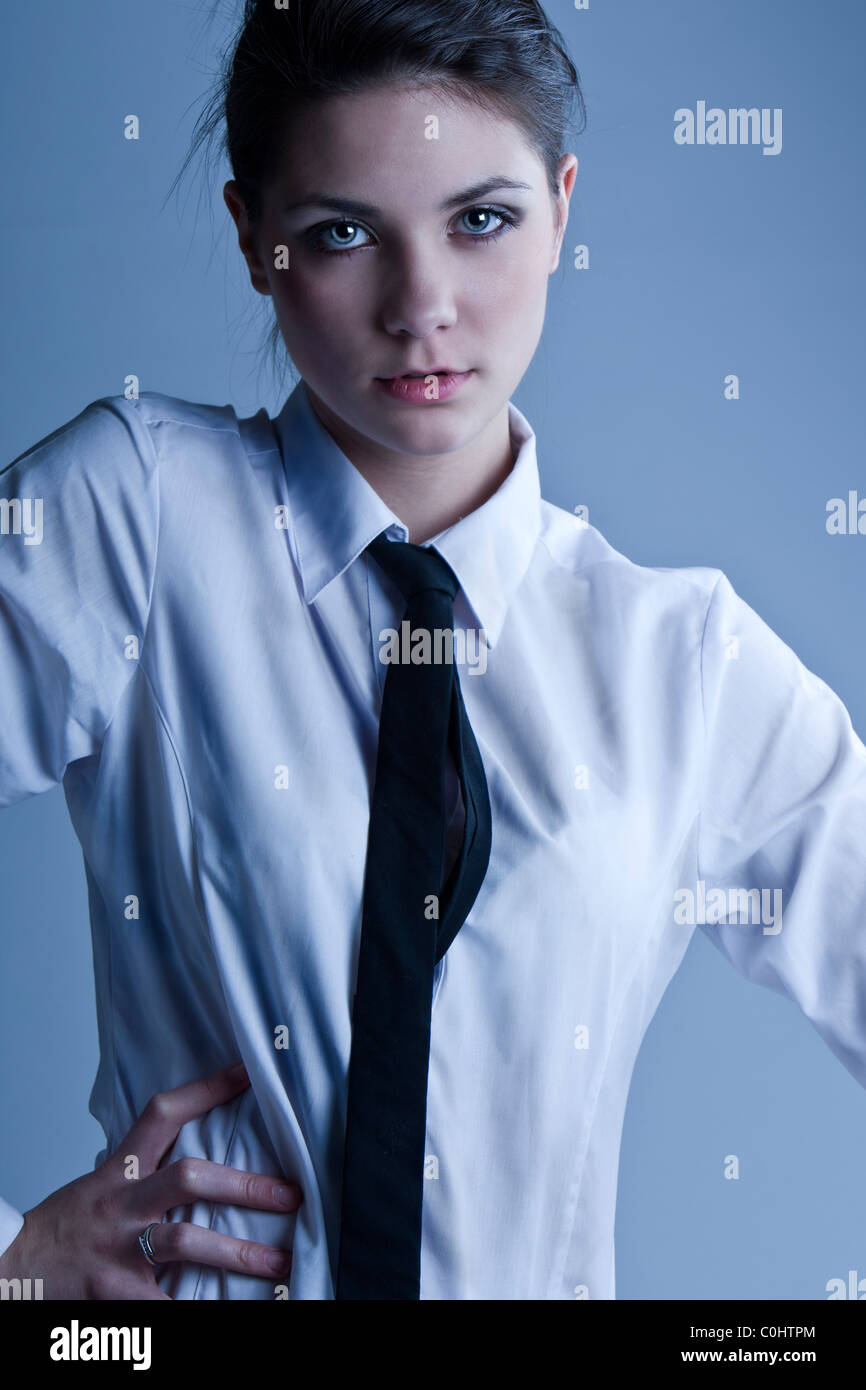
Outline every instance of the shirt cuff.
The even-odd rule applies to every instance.
[[[24,1215],[0,1197],[0,1256],[2,1256],[17,1236],[24,1225]]]

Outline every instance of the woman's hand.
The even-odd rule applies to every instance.
[[[296,1184],[231,1168],[202,1158],[183,1157],[163,1168],[158,1166],[186,1123],[231,1100],[250,1083],[242,1063],[208,1077],[153,1096],[118,1147],[98,1168],[62,1187],[25,1214],[22,1229],[0,1258],[0,1278],[42,1278],[45,1299],[111,1300],[167,1300],[137,1240],[140,1233],[171,1209],[195,1201],[214,1201],[285,1213],[296,1210],[304,1196]],[[163,1222],[150,1232],[151,1247],[157,1264],[185,1260],[262,1278],[285,1279],[291,1266],[291,1252],[222,1234],[188,1222]],[[124,1175],[129,1154],[137,1156],[139,1176],[135,1181]]]

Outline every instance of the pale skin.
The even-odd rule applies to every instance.
[[[232,1168],[201,1158],[182,1158],[160,1167],[184,1124],[233,1099],[250,1084],[242,1065],[238,1076],[223,1071],[152,1097],[119,1145],[98,1168],[62,1187],[25,1214],[23,1227],[0,1259],[0,1278],[42,1278],[44,1299],[171,1301],[156,1282],[155,1271],[139,1248],[138,1234],[152,1222],[161,1222],[170,1209],[201,1200],[286,1213],[297,1209],[304,1197],[297,1184]],[[151,1246],[159,1264],[190,1261],[275,1281],[287,1279],[292,1265],[290,1251],[231,1237],[189,1222],[166,1222],[151,1232]],[[139,1177],[128,1177],[127,1155],[138,1157]]]
[[[508,427],[508,402],[536,350],[544,321],[548,278],[557,269],[577,167],[573,153],[558,160],[558,195],[553,195],[544,165],[520,125],[434,87],[391,84],[325,102],[300,114],[286,134],[281,165],[263,193],[261,222],[251,226],[234,180],[223,189],[255,290],[272,298],[281,333],[320,420],[352,463],[407,527],[411,542],[422,543],[482,505],[501,485],[514,463]],[[158,1265],[189,1261],[278,1282],[288,1279],[292,1253],[185,1222],[164,1222],[165,1213],[194,1201],[235,1204],[272,1212],[294,1212],[304,1198],[297,1184],[191,1157],[164,1163],[183,1125],[234,1099],[250,1082],[242,1068],[239,1076],[224,1071],[152,1097],[117,1148],[99,1167],[54,1192],[24,1215],[24,1226],[0,1259],[0,1278],[43,1278],[45,1299],[167,1300],[138,1244],[138,1233],[156,1221],[150,1240]],[[381,392],[376,379],[436,368],[440,364],[471,374],[455,396],[414,405]],[[289,247],[289,269],[275,269],[273,249]],[[439,140],[424,138],[430,115],[439,118]],[[139,1177],[128,1178],[125,1156],[139,1157]],[[333,250],[312,250],[312,233]],[[364,216],[346,205],[364,203]]]
[[[411,542],[421,543],[483,504],[498,489],[514,463],[508,428],[508,400],[526,371],[542,333],[549,276],[557,269],[577,167],[576,155],[564,154],[558,164],[558,196],[554,199],[544,166],[519,125],[431,87],[390,84],[309,107],[294,123],[284,143],[282,166],[263,193],[260,224],[251,226],[234,180],[223,188],[254,289],[271,297],[283,339],[322,423],[357,469],[408,528]],[[380,392],[375,380],[442,364],[473,373],[456,396],[419,405],[394,400]],[[481,208],[501,208],[520,220],[491,239],[479,234],[500,227],[499,214],[478,215]],[[289,248],[289,269],[274,267],[278,245]],[[485,194],[452,205],[460,192],[485,186]],[[431,114],[439,120],[439,139],[426,139]],[[362,218],[342,209],[360,202],[371,208]],[[312,230],[326,250],[316,252],[307,241]],[[502,177],[526,187],[502,186]]]

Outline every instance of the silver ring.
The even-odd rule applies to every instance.
[[[155,1222],[149,1224],[138,1236],[138,1241],[141,1249],[145,1257],[152,1266],[157,1263],[153,1250],[150,1243],[150,1232],[158,1225],[162,1222]]]

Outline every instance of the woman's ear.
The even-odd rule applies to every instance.
[[[236,181],[230,180],[224,185],[223,196],[237,228],[239,245],[247,264],[252,285],[261,295],[271,295],[271,288],[259,252],[255,233],[249,221],[244,203]]]
[[[558,167],[559,194],[555,202],[555,236],[552,261],[550,269],[551,274],[558,268],[562,243],[567,223],[570,200],[578,168],[578,157],[572,153],[561,156]]]

